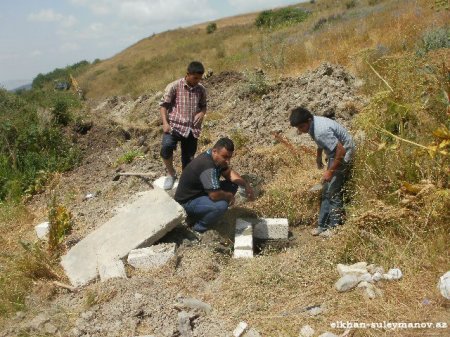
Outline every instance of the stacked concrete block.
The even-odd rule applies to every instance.
[[[288,239],[288,229],[289,231],[288,223],[288,219],[284,218],[262,218],[255,224],[253,234],[255,238],[263,240],[271,240]]]
[[[127,262],[135,268],[142,269],[149,269],[158,267],[165,264],[169,260],[175,256],[176,243],[164,243],[145,248],[136,249],[131,251],[128,256]]]
[[[252,224],[242,219],[237,218],[236,223],[235,235],[234,250],[234,258],[253,258],[253,231]]]

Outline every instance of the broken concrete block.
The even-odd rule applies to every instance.
[[[248,326],[248,324],[247,323],[242,321],[242,322],[239,323],[233,332],[233,336],[235,337],[239,337],[243,335],[243,334],[246,330]]]
[[[359,281],[358,277],[352,274],[348,274],[343,276],[335,283],[335,288],[340,292],[344,292],[349,290],[357,286],[359,282]]]
[[[288,223],[288,219],[284,218],[262,218],[259,222],[255,224],[253,231],[254,237],[258,239],[268,240],[273,239],[288,239],[288,229],[289,231]]]
[[[158,267],[165,264],[169,260],[175,256],[176,243],[164,243],[149,247],[137,249],[130,251],[127,261],[129,264],[135,268],[142,269],[149,269]]]
[[[43,222],[43,223],[36,225],[35,228],[36,234],[39,239],[44,240],[47,238],[49,232],[50,224],[49,222]]]
[[[438,284],[439,292],[440,290],[441,295],[447,299],[450,299],[450,271],[449,271],[444,274],[444,275],[440,277]]]
[[[117,214],[78,243],[61,259],[61,263],[73,286],[83,286],[98,276],[98,261],[105,261],[124,258],[132,250],[144,244],[150,245],[157,241],[183,221],[185,217],[184,209],[163,190],[157,188],[137,194],[134,201],[120,209]]]
[[[315,332],[313,328],[311,326],[307,325],[306,325],[301,328],[299,337],[313,337]]]
[[[98,270],[100,277],[101,281],[105,281],[112,278],[127,278],[123,262],[121,260],[117,259],[109,259],[111,260],[106,260],[98,261]]]
[[[356,276],[358,277],[364,274],[368,273],[367,268],[367,263],[365,262],[360,262],[352,265],[348,265],[340,264],[337,265],[337,270],[339,274],[341,277],[347,274],[351,274]]]
[[[253,258],[253,231],[252,224],[242,219],[238,218],[236,221],[235,239],[234,246],[234,258]]]

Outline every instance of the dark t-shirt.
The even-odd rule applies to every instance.
[[[207,195],[209,191],[220,190],[220,174],[228,168],[222,168],[215,165],[211,155],[211,150],[209,150],[199,155],[188,164],[182,172],[174,198],[178,203],[183,204],[198,197]]]

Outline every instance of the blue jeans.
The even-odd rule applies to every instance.
[[[182,170],[190,163],[190,161],[194,158],[197,148],[198,139],[193,136],[191,131],[186,139],[175,131],[172,131],[172,133],[164,133],[163,135],[160,154],[163,159],[168,159],[172,158],[174,150],[176,150],[177,144],[179,141],[181,144],[181,154]]]
[[[332,228],[343,223],[343,217],[344,213],[343,206],[343,187],[348,175],[349,169],[349,164],[343,163],[335,172],[331,180],[331,181],[324,183],[318,222],[318,226],[324,228]]]
[[[228,202],[224,200],[215,201],[211,200],[208,195],[198,197],[187,202],[182,205],[189,217],[192,217],[196,221],[193,229],[199,232],[204,232],[217,222],[221,216],[225,213],[228,208]],[[229,181],[221,181],[220,184],[221,190],[235,194],[237,191],[238,185],[234,184]]]

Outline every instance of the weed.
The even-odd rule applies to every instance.
[[[58,204],[54,195],[48,207],[48,216],[50,225],[49,228],[49,234],[48,245],[49,251],[53,253],[57,253],[60,251],[61,245],[66,235],[71,231],[73,224],[72,216],[65,206]]]
[[[248,95],[261,96],[268,92],[269,88],[267,81],[266,76],[262,70],[258,70],[254,72],[247,71],[245,74],[247,81],[242,86],[241,91],[242,95]]]
[[[144,155],[145,154],[138,150],[131,150],[125,153],[116,160],[116,165],[120,165],[125,163],[128,164],[132,163],[136,158],[142,158]]]
[[[450,27],[443,27],[425,32],[418,44],[416,50],[417,55],[422,57],[426,55],[429,51],[438,49],[443,48],[450,48]]]

